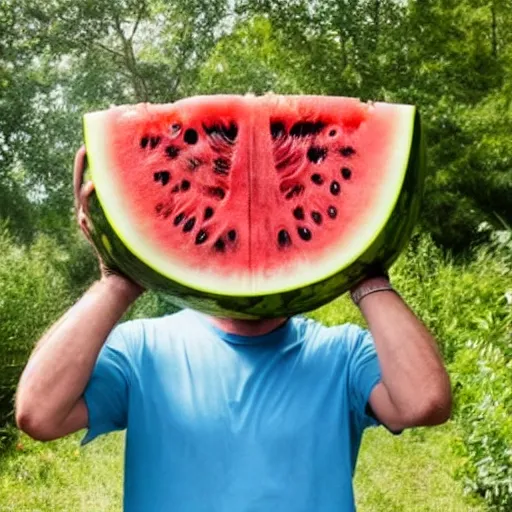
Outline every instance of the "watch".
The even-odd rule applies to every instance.
[[[374,276],[366,278],[354,287],[351,291],[351,297],[354,304],[358,306],[361,300],[366,296],[373,293],[380,291],[392,291],[396,292],[392,286],[387,275],[382,274],[379,276]]]

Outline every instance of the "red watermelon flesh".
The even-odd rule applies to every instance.
[[[163,275],[194,288],[229,295],[257,295],[302,287],[326,278],[357,259],[383,228],[398,198],[410,155],[415,115],[415,107],[377,103],[363,103],[356,99],[333,97],[286,97],[269,95],[264,97],[238,96],[197,97],[166,105],[144,104],[118,107],[85,116],[85,133],[90,165],[98,196],[110,224],[133,254]]]

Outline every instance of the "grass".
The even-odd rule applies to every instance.
[[[46,444],[35,442],[23,435],[17,446],[0,464],[0,511],[8,512],[120,512],[122,502],[123,446],[124,434],[114,433],[99,439],[84,448],[79,447],[80,434]],[[457,440],[456,432],[453,424],[434,429],[421,429],[405,432],[400,436],[394,437],[383,429],[371,429],[365,434],[356,475],[355,486],[359,512],[485,512],[485,507],[464,497],[461,484],[452,478],[453,470],[463,461],[453,448]]]
[[[450,424],[441,427],[406,431],[400,436],[393,436],[381,428],[366,431],[357,469],[355,483],[356,498],[359,512],[480,512],[487,510],[484,505],[471,498],[464,496],[461,483],[453,479],[453,472],[463,460],[456,453],[457,438],[454,425]]]

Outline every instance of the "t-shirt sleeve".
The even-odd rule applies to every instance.
[[[107,339],[99,354],[92,374],[83,395],[88,411],[88,430],[82,441],[83,446],[99,435],[126,428],[130,383],[132,372],[129,350],[130,341],[133,336],[133,322],[127,322],[114,328]]]
[[[374,388],[381,380],[381,371],[374,342],[372,337],[369,331],[355,326],[350,326],[350,342],[351,352],[349,356],[348,379],[350,400],[352,409],[362,421],[363,427],[380,425],[380,422],[373,416],[369,414],[368,402],[371,393]]]

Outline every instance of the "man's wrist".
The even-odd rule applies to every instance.
[[[99,284],[110,292],[130,303],[134,301],[143,293],[144,289],[136,283],[122,276],[115,274],[109,274],[101,277]]]
[[[395,291],[390,282],[389,278],[386,274],[382,273],[382,275],[375,275],[366,278],[357,283],[350,291],[351,298],[355,305],[358,306],[363,298],[374,293],[384,291]]]

